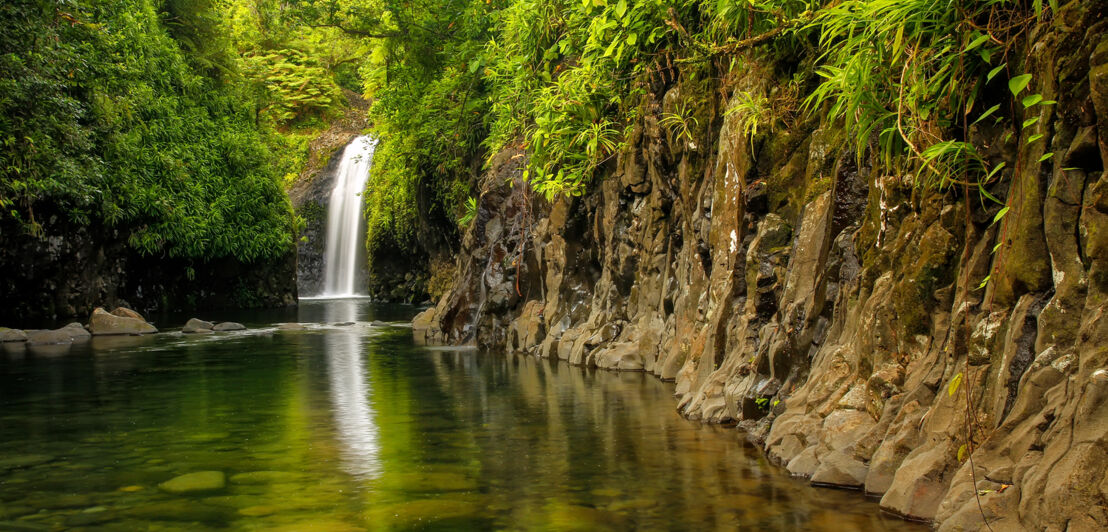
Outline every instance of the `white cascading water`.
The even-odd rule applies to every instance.
[[[324,287],[321,297],[348,297],[357,295],[355,285],[358,269],[359,248],[363,246],[362,197],[368,178],[377,139],[367,136],[360,136],[345,147],[336,173],[334,187],[330,197],[324,263]]]

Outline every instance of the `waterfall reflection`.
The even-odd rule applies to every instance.
[[[374,412],[369,403],[369,389],[364,359],[366,332],[360,325],[328,332],[325,337],[326,352],[331,394],[338,438],[342,445],[340,453],[346,471],[355,477],[361,479],[374,478],[380,471],[378,431]],[[359,302],[351,300],[332,301],[326,308],[325,318],[328,323],[355,322],[358,318]]]

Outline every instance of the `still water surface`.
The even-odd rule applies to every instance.
[[[142,338],[100,338],[63,354],[7,349],[0,353],[0,530],[270,530],[295,531],[400,530],[924,530],[919,526],[886,516],[859,494],[810,487],[771,464],[733,430],[691,423],[675,414],[672,386],[640,373],[597,372],[528,357],[413,346],[406,323],[416,309],[375,305],[363,300],[305,301],[293,315],[228,314],[251,327],[248,331],[191,337],[171,333]],[[227,478],[225,487],[188,495],[166,493],[158,485],[178,476],[202,471],[220,471]],[[271,324],[284,319],[311,324],[301,331],[277,331]]]

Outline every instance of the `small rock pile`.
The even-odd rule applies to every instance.
[[[156,333],[157,329],[143,318],[139,313],[124,307],[118,307],[110,312],[98,307],[93,312],[87,325],[75,322],[57,329],[37,329],[23,330],[0,327],[0,343],[13,344],[20,344],[28,346],[65,346],[90,340],[92,336],[129,335],[139,335]]]

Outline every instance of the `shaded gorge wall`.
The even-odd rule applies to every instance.
[[[464,343],[613,370],[651,373],[675,384],[676,408],[689,418],[737,426],[774,461],[814,484],[863,490],[880,498],[883,509],[906,517],[937,522],[942,529],[981,529],[986,525],[1043,530],[1095,530],[1108,520],[1108,491],[1102,473],[1108,465],[1108,320],[1103,317],[1108,296],[1108,177],[1108,43],[1099,3],[1072,2],[1035,41],[1025,68],[1032,76],[1030,91],[1058,104],[1037,109],[1039,121],[1014,137],[982,125],[971,132],[994,160],[1010,161],[987,191],[1010,208],[1004,223],[993,223],[1002,206],[956,188],[941,191],[915,186],[915,175],[885,171],[847,145],[853,133],[813,118],[751,136],[736,108],[743,93],[769,98],[786,80],[773,77],[789,67],[748,56],[748,76],[713,81],[679,67],[650,79],[626,149],[607,164],[584,197],[545,202],[531,195],[521,179],[527,153],[506,151],[492,158],[474,222],[465,235],[453,289],[414,321],[416,340],[434,343]],[[677,135],[659,119],[680,112],[695,119],[689,136]]]

